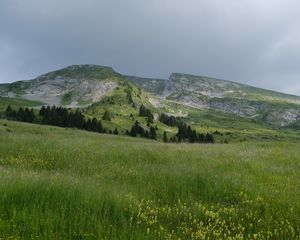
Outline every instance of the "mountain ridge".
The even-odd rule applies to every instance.
[[[145,78],[134,76],[123,75],[115,71],[112,67],[89,64],[83,64],[79,65],[71,65],[61,69],[43,74],[31,80],[14,82],[10,84],[0,84],[0,96],[5,97],[14,97],[43,102],[49,105],[60,105],[74,108],[77,107],[85,107],[101,101],[106,95],[118,94],[125,91],[126,93],[123,98],[132,98],[132,94],[127,92],[133,92],[136,99],[141,105],[143,102],[154,108],[159,109],[166,105],[171,105],[167,102],[172,102],[199,109],[207,109],[220,111],[248,118],[256,118],[278,126],[286,126],[300,120],[300,97],[298,96],[260,88],[227,80],[181,73],[171,73],[168,80],[156,78]],[[124,89],[121,91],[116,91],[113,89]],[[143,93],[139,89],[143,89]]]
[[[169,76],[169,78],[158,78],[144,77],[140,77],[136,75],[122,75],[129,79],[133,81],[135,80],[136,82],[141,79],[149,81],[158,81],[165,82],[169,81],[171,76],[174,75],[182,75],[194,77],[199,77],[209,79],[212,81],[222,81],[247,87],[252,88],[254,88],[258,90],[262,90],[275,93],[276,94],[284,95],[292,97],[300,98],[300,95],[282,92],[281,92],[277,90],[264,88],[256,86],[246,83],[241,83],[239,82],[226,79],[213,77],[210,76],[193,74],[181,72],[172,72]]]

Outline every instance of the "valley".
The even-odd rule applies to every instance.
[[[119,74],[109,67],[93,65],[73,65],[66,68],[42,75],[34,79],[0,85],[0,239],[111,239],[191,239],[195,240],[206,239],[300,239],[300,209],[299,199],[300,149],[300,97],[256,88],[228,81],[186,74],[172,73],[169,80],[140,78]]]

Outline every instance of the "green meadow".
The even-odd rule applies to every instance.
[[[12,107],[13,108],[17,109],[20,107],[28,107],[30,108],[42,105],[43,103],[36,101],[27,100],[22,98],[14,98],[0,97],[0,111],[1,113],[5,111],[8,105]]]
[[[0,120],[0,239],[128,239],[300,239],[300,152],[299,143],[286,141],[262,142],[243,142],[227,144],[167,144],[155,141],[93,133],[83,131]]]

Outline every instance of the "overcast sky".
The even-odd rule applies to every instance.
[[[167,78],[171,72],[179,72],[210,76],[245,83],[256,86],[300,95],[300,0],[295,0],[0,0],[0,82],[11,82],[16,80],[29,79],[46,72],[74,64],[89,63],[112,66],[116,71],[126,74],[152,77]]]

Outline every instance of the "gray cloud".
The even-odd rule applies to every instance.
[[[0,5],[0,82],[10,82],[16,80],[32,78],[39,74],[72,64],[83,63],[92,63],[111,66],[121,73],[144,76],[167,78],[170,72],[180,72],[211,76],[246,83],[257,86],[296,94],[300,94],[300,16],[298,12],[300,2],[296,0],[188,0],[184,1],[176,0],[87,0],[83,1],[63,0],[1,0]]]

